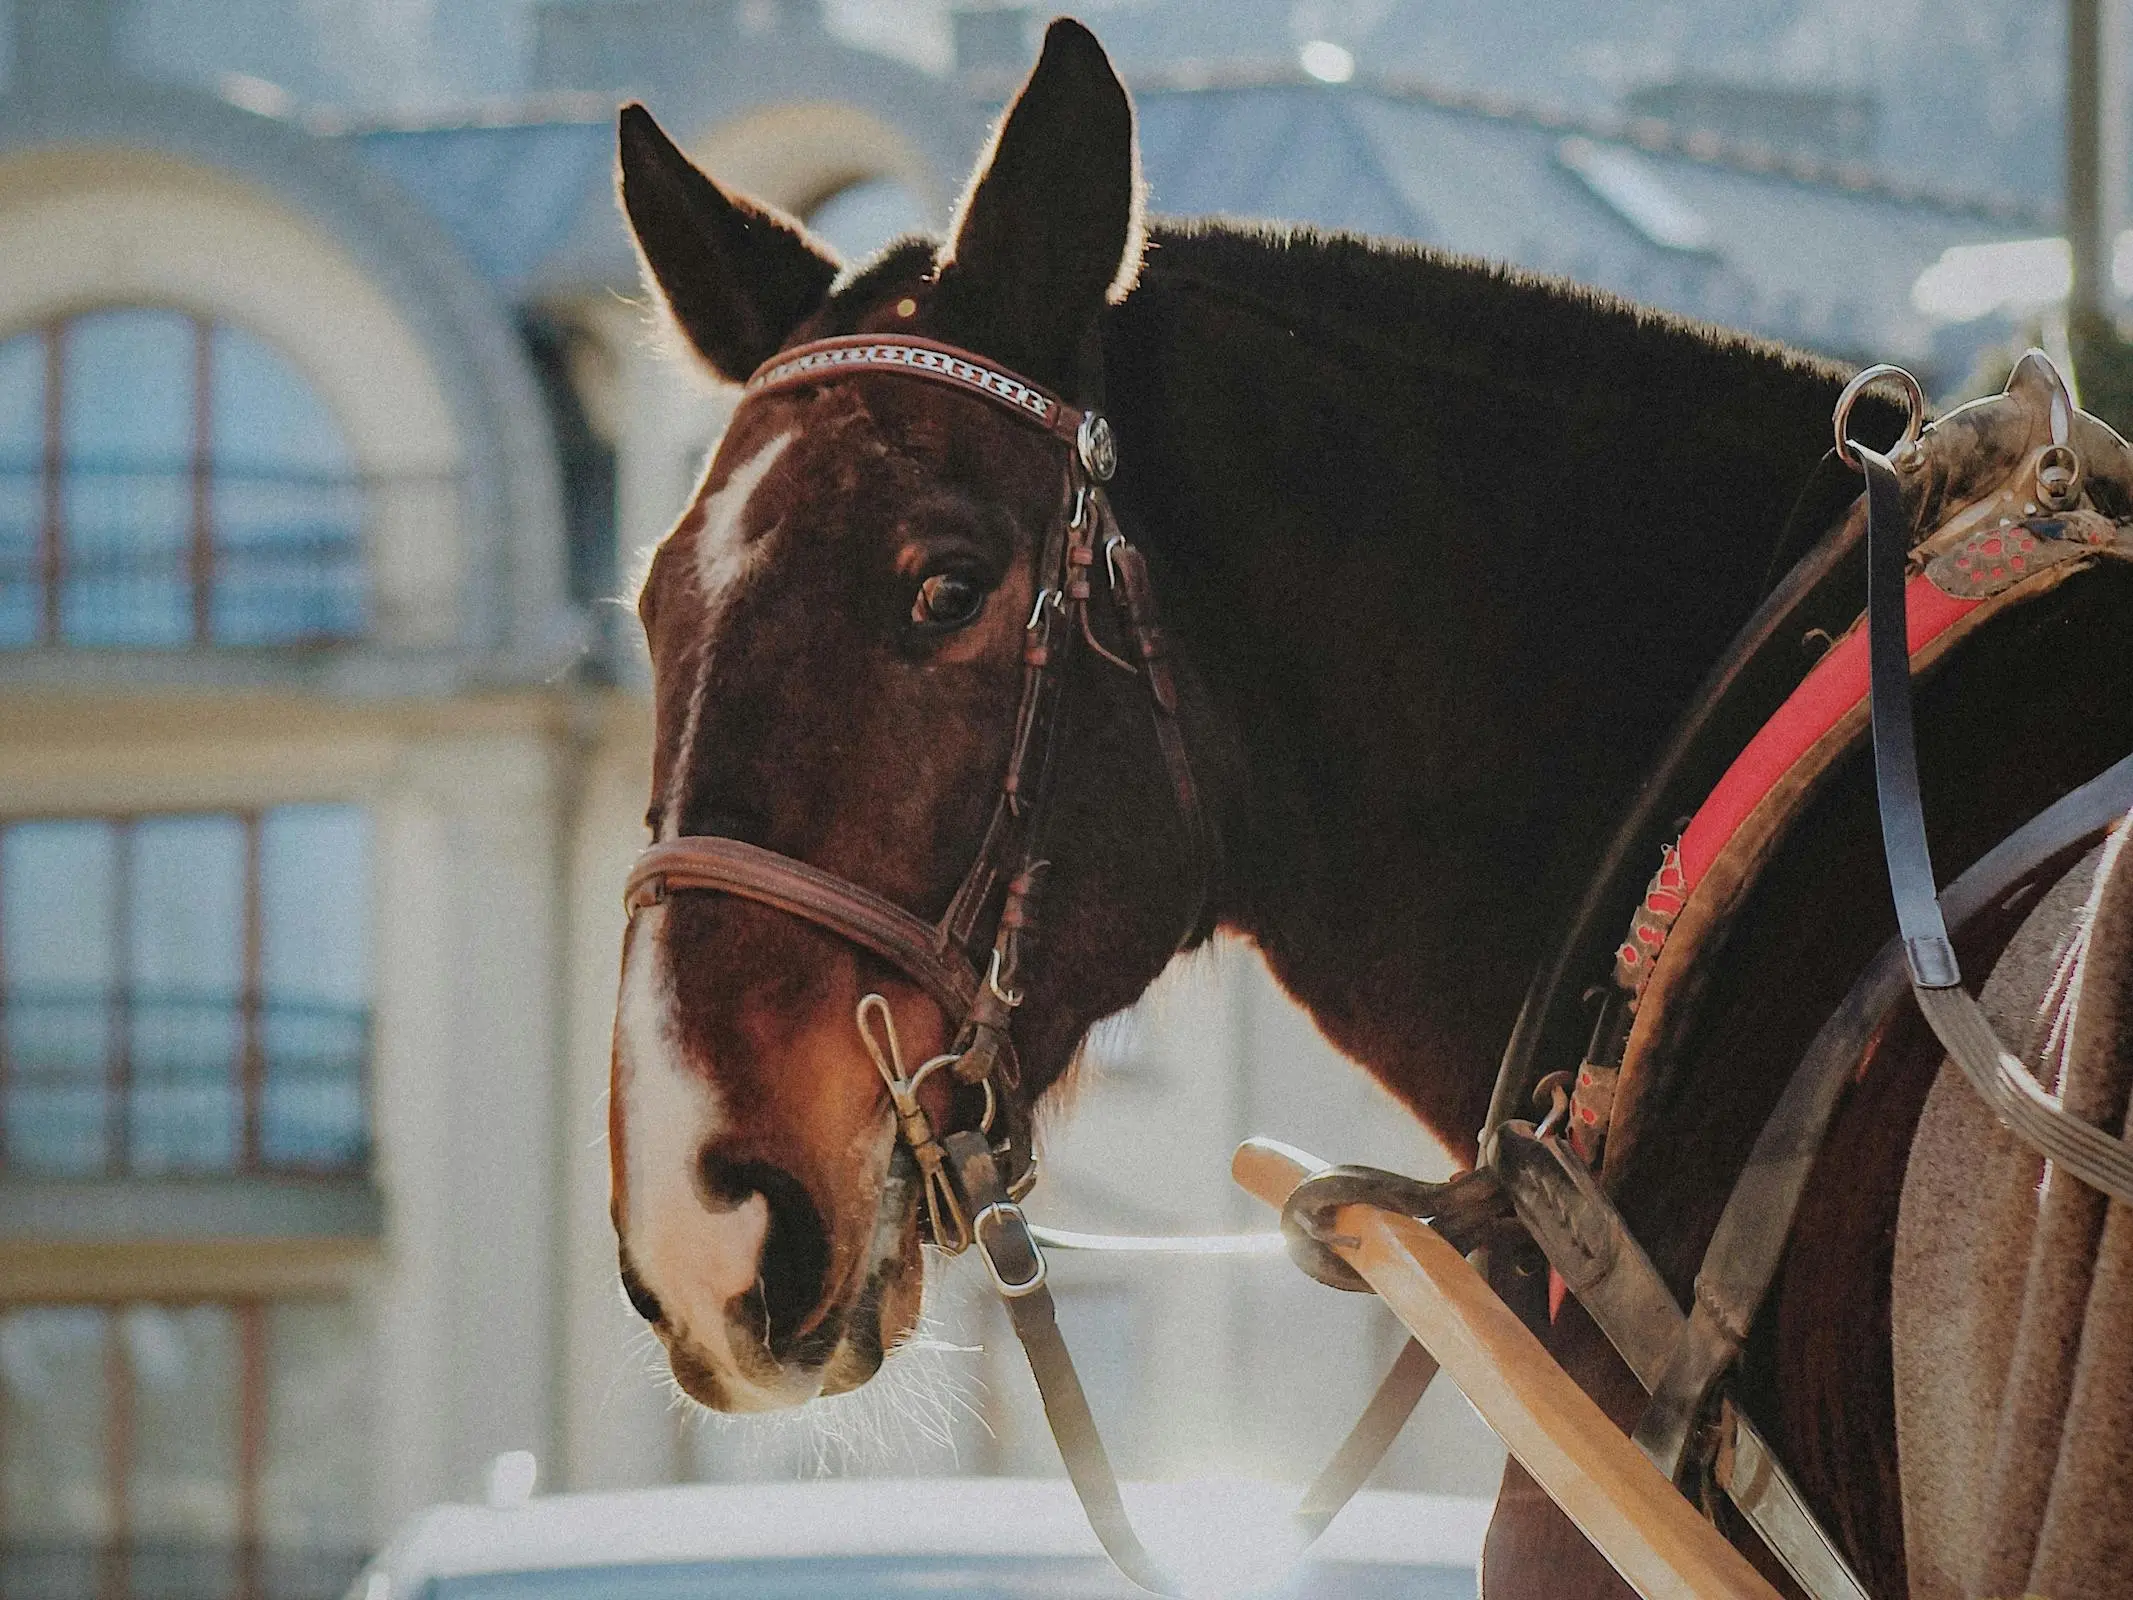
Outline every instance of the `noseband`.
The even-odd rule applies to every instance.
[[[985,1093],[981,1125],[1010,1195],[1019,1199],[1035,1181],[1028,1105],[1022,1096],[1011,1022],[1022,997],[1028,944],[1037,928],[1046,861],[1043,852],[1070,661],[1078,648],[1145,681],[1158,748],[1187,838],[1194,893],[1178,939],[1182,946],[1200,930],[1218,842],[1197,787],[1178,717],[1176,683],[1144,556],[1120,532],[1102,487],[1116,471],[1116,447],[1109,425],[1096,410],[1072,407],[1043,389],[958,347],[918,339],[853,336],[812,341],[778,354],[747,381],[742,400],[876,373],[935,383],[986,400],[1042,430],[1065,447],[1063,500],[1036,553],[1034,602],[1022,639],[1023,681],[1009,756],[983,841],[939,922],[929,922],[869,889],[797,859],[727,836],[685,836],[652,844],[632,867],[624,900],[631,916],[679,891],[712,891],[748,899],[811,922],[897,968],[928,995],[954,1024],[953,1048],[910,1072],[904,1066],[886,1003],[869,993],[854,1021],[890,1092],[901,1142],[916,1160],[923,1183],[926,1226],[934,1243],[955,1254],[973,1242],[973,1224],[962,1183],[917,1094],[936,1070]],[[1133,659],[1105,647],[1092,623],[1092,577],[1099,565]]]

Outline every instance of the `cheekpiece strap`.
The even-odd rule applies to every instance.
[[[748,378],[744,393],[749,396],[776,392],[832,378],[877,371],[925,379],[989,400],[1020,418],[1038,425],[1065,441],[1074,443],[1085,414],[1047,391],[958,347],[922,339],[855,335],[811,341],[780,352]]]

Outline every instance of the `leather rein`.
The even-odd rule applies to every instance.
[[[919,1166],[925,1200],[923,1223],[932,1242],[953,1255],[969,1247],[979,1231],[969,1193],[917,1093],[937,1070],[984,1094],[980,1125],[1008,1196],[1017,1200],[1035,1183],[1035,1164],[1011,1022],[1024,992],[1029,943],[1039,927],[1047,826],[1073,657],[1081,651],[1144,682],[1157,745],[1190,853],[1193,892],[1179,935],[1180,947],[1201,930],[1219,844],[1199,789],[1180,722],[1176,681],[1145,558],[1119,529],[1104,491],[1118,464],[1114,435],[1098,409],[1078,407],[967,350],[925,339],[860,335],[810,341],[777,354],[747,381],[741,402],[861,376],[895,376],[936,384],[993,404],[1065,446],[1062,503],[1035,551],[1035,600],[1023,632],[1021,692],[1007,761],[983,840],[940,920],[932,923],[867,888],[800,860],[735,838],[700,834],[656,842],[641,854],[628,877],[625,902],[631,917],[680,890],[737,895],[811,922],[898,969],[938,1005],[951,1023],[952,1049],[910,1070],[905,1065],[886,1001],[871,993],[861,1003],[854,1021],[889,1090],[901,1142]],[[1094,574],[1099,567],[1132,658],[1105,647],[1094,624]]]

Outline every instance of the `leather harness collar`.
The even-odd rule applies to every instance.
[[[1047,814],[1055,772],[1070,658],[1081,643],[1093,657],[1144,680],[1158,749],[1186,837],[1194,891],[1178,937],[1181,947],[1201,931],[1218,846],[1180,726],[1175,678],[1145,559],[1118,528],[1103,488],[1116,469],[1116,447],[1107,421],[964,349],[924,339],[859,335],[815,340],[777,354],[748,380],[742,401],[864,375],[896,376],[934,383],[993,404],[1068,446],[1061,506],[1039,544],[1035,564],[1036,598],[1024,630],[1022,690],[1007,763],[984,838],[940,921],[931,923],[859,884],[772,850],[724,836],[686,836],[653,843],[632,866],[624,900],[631,916],[678,890],[738,895],[811,922],[896,967],[938,1004],[954,1026],[950,1052],[907,1071],[883,1002],[870,995],[854,1020],[888,1087],[902,1139],[922,1170],[926,1227],[934,1243],[955,1254],[974,1241],[974,1221],[964,1188],[916,1095],[920,1084],[937,1069],[986,1092],[983,1127],[1010,1194],[1018,1199],[1034,1181],[1035,1169],[1011,1028],[1025,973],[1025,946],[1039,920]],[[1093,572],[1100,566],[1134,660],[1104,646],[1092,621]]]

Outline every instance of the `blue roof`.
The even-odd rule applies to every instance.
[[[1948,247],[2037,232],[2041,223],[1954,198],[1902,192],[1855,173],[1804,178],[1780,162],[1716,159],[1603,125],[1587,129],[1518,111],[1351,85],[1271,83],[1238,88],[1143,88],[1137,96],[1152,205],[1160,212],[1265,217],[1410,240],[1569,278],[1651,305],[1838,354],[1905,360],[1943,369],[1965,365],[1969,350],[2005,328],[1940,329],[1910,304],[1911,285]],[[1656,239],[1579,174],[1568,141],[1576,139],[1701,221],[1710,243],[1693,251]]]
[[[1169,214],[1269,218],[1381,235],[1421,238],[1428,223],[1401,196],[1367,134],[1340,97],[1245,89],[1146,94],[1139,102],[1142,155],[1153,210]]]
[[[607,203],[612,180],[613,136],[611,120],[363,131],[347,137],[359,158],[390,178],[439,220],[485,277],[509,294],[525,293],[571,242],[593,197]],[[614,241],[623,265],[629,257],[616,220]]]
[[[1851,173],[1846,181],[1814,181],[1773,162],[1728,161],[1602,126],[1585,128],[1503,107],[1368,86],[1272,82],[1229,87],[1146,87],[1138,93],[1144,166],[1158,213],[1265,218],[1419,242],[1578,280],[1653,305],[1842,355],[1887,357],[1947,370],[2004,328],[1939,329],[1910,305],[1910,286],[1949,246],[2036,232],[2041,224],[1950,199],[1903,193]],[[347,134],[352,149],[430,211],[486,277],[511,297],[588,284],[634,285],[636,267],[611,195],[612,125],[585,118]],[[1709,245],[1687,250],[1653,237],[1588,179],[1594,151],[1700,221]],[[1579,160],[1564,150],[1567,139],[1583,140]]]

